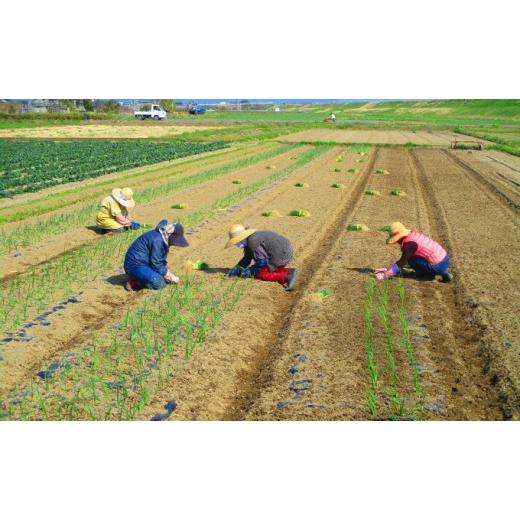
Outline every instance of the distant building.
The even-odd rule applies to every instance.
[[[59,112],[68,112],[69,109],[67,107],[61,100],[51,100],[35,99],[26,101],[22,105],[22,112],[37,113],[45,113],[50,112],[54,113]]]
[[[150,102],[149,100],[141,100],[127,99],[129,100],[124,100],[120,102],[121,106],[122,106],[126,109],[130,110],[135,111],[141,110],[142,106],[147,103],[151,103]]]

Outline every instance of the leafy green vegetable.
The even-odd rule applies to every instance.
[[[145,140],[72,140],[68,141],[0,139],[0,198],[28,192],[34,192],[53,186],[74,181],[78,181],[128,169],[219,149],[227,146],[224,142],[204,143],[194,143],[178,142],[162,143]]]

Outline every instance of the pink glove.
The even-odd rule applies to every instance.
[[[378,281],[381,281],[387,278],[390,278],[395,276],[400,273],[400,270],[396,263],[393,264],[387,268],[378,268],[374,270],[375,276]]]
[[[181,280],[179,278],[169,271],[164,275],[164,278],[167,282],[172,283],[179,285],[181,282]]]

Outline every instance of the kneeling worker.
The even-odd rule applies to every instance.
[[[181,280],[168,270],[167,255],[171,246],[186,247],[188,243],[184,236],[183,225],[175,223],[169,224],[167,220],[162,220],[154,229],[139,236],[130,246],[126,254],[124,262],[124,269],[129,278],[125,286],[128,291],[134,291],[142,288],[161,289],[169,283],[180,284]]]
[[[133,191],[129,188],[113,189],[111,195],[104,198],[101,202],[96,221],[98,232],[102,234],[123,232],[129,229],[139,229],[140,224],[132,221],[128,210],[135,206],[135,202],[133,198]]]
[[[289,292],[294,289],[298,272],[297,269],[289,269],[285,267],[293,258],[293,249],[288,239],[272,231],[258,231],[254,229],[249,229],[240,224],[234,224],[229,230],[229,239],[224,248],[228,248],[233,245],[244,250],[244,255],[240,262],[228,272],[227,276],[253,277],[265,281],[274,281],[284,285]],[[255,263],[251,267],[250,264],[253,259]]]
[[[386,242],[388,244],[398,243],[401,247],[402,255],[398,261],[387,268],[375,269],[376,279],[381,280],[398,275],[406,264],[408,262],[418,276],[425,276],[433,278],[437,275],[441,276],[443,282],[449,282],[453,279],[453,275],[448,271],[449,263],[449,258],[445,249],[434,240],[416,231],[408,229],[400,222],[395,222],[390,225],[390,235]]]

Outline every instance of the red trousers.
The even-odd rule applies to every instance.
[[[285,283],[286,279],[289,269],[284,266],[279,266],[274,272],[270,272],[267,266],[263,266],[256,274],[256,278],[265,281],[272,281],[277,282],[281,284]]]

